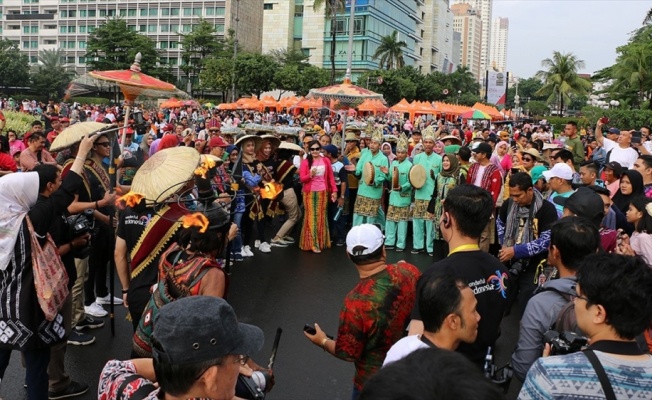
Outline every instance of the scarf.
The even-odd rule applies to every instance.
[[[450,177],[457,178],[459,175],[460,170],[459,161],[455,155],[450,153],[446,153],[444,156],[448,158],[450,165],[449,169],[447,170],[442,169],[440,173],[442,176],[446,177]]]
[[[388,147],[389,149],[389,154],[387,154],[387,158],[388,158],[390,164],[395,158],[396,160],[396,156],[393,152],[391,146],[391,144],[387,142],[384,142],[381,147],[381,151],[383,151],[385,147]]]
[[[38,197],[39,178],[38,173],[34,172],[8,174],[0,178],[0,270],[4,271],[7,267],[11,259],[21,225],[30,208],[35,205]]]
[[[490,163],[485,166],[483,177],[482,176],[481,185],[480,187],[486,190],[491,191],[491,182],[492,176],[495,171],[499,171],[497,167],[494,164]],[[469,172],[470,176],[466,180],[470,181],[472,185],[480,169],[480,165],[477,163],[475,163],[470,167]]]
[[[532,202],[529,207],[520,207],[517,203],[510,199],[505,230],[504,245],[508,247],[512,247],[516,244],[522,244],[532,242],[535,238],[535,231],[537,228],[534,223],[535,217],[541,207],[544,200],[542,195],[538,190],[534,189]],[[523,225],[520,221],[524,221]],[[518,231],[522,228],[521,232]]]

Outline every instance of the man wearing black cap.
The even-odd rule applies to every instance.
[[[612,198],[620,188],[620,178],[622,175],[623,170],[621,164],[615,161],[612,161],[604,165],[603,171],[605,180],[606,187],[610,192]]]
[[[231,306],[221,298],[205,296],[190,296],[171,303],[162,308],[156,319],[153,334],[153,359],[137,359],[126,361],[111,360],[106,364],[100,376],[99,387],[100,398],[105,400],[137,398],[146,399],[207,398],[218,400],[231,400],[234,396],[238,375],[246,364],[249,355],[259,351],[262,347],[264,340],[263,332],[256,326],[239,323]]]
[[[605,215],[605,209],[608,210],[605,206],[600,194],[593,185],[589,187],[579,187],[574,194],[564,201],[563,207],[563,216],[577,216],[585,218],[592,222],[599,230],[601,242],[601,248],[608,253],[615,251],[617,242],[617,232],[602,226],[602,222]]]
[[[500,193],[502,184],[502,176],[499,170],[490,160],[492,149],[489,144],[482,142],[475,142],[472,147],[472,154],[476,161],[470,168],[467,178],[467,184],[472,184],[489,191],[493,199],[494,209],[496,208],[496,202]],[[480,246],[483,251],[488,252],[491,238],[492,227],[495,222],[493,214],[491,219],[483,231],[480,240]]]

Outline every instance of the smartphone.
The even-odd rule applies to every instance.
[[[632,131],[631,134],[632,138],[631,139],[631,143],[636,144],[641,144],[642,142],[642,135],[640,131]]]
[[[309,324],[305,324],[303,330],[305,332],[311,335],[315,335],[316,334],[316,330],[313,326]]]
[[[601,123],[604,124],[609,124],[609,120],[610,121],[608,117],[602,117],[600,120]]]

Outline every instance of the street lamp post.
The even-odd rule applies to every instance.
[[[457,100],[456,104],[459,104],[460,99],[462,91],[461,93],[461,90],[459,90],[457,91],[458,97],[457,95]]]
[[[232,93],[231,100],[233,104],[236,100],[236,67],[237,58],[238,36],[239,14],[239,6],[240,0],[236,0],[236,14],[234,36],[233,62],[232,85]]]

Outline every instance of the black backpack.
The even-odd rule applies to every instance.
[[[575,306],[571,295],[554,288],[549,287],[542,290],[545,291],[552,291],[563,297],[566,302],[564,303],[550,329],[561,333],[562,332],[571,331],[576,333],[576,334],[584,336],[577,324],[576,316],[574,310]]]

